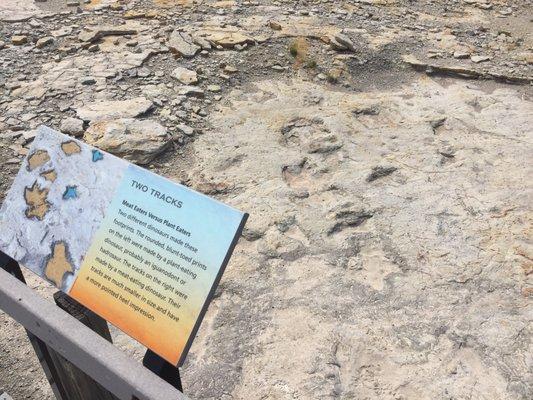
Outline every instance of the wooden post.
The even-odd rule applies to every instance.
[[[52,349],[49,349],[52,361],[61,378],[62,385],[68,394],[68,400],[119,400],[115,396],[105,389],[86,374],[64,358]],[[54,299],[58,307],[62,309],[95,332],[102,337],[112,343],[112,339],[108,327],[107,322],[69,296],[62,292],[55,292]]]
[[[68,400],[68,395],[61,383],[61,376],[54,365],[48,346],[36,336],[26,329],[26,333],[41,365],[48,381],[57,400]],[[26,285],[26,282],[19,265],[16,261],[2,252],[0,252],[0,267]]]
[[[175,366],[171,364],[150,350],[147,350],[143,360],[143,365],[150,370],[181,392],[183,392],[182,384],[179,369]]]
[[[27,334],[56,397],[59,400],[119,400],[87,375],[27,330]],[[59,307],[110,342],[112,341],[107,322],[62,292],[56,292],[53,298]],[[15,260],[0,252],[0,268],[4,268],[8,272],[22,282],[26,283],[19,265]]]
[[[78,320],[108,341],[112,343],[112,339],[108,327],[107,322],[96,314],[63,292],[59,291],[54,294],[54,298],[56,305]]]

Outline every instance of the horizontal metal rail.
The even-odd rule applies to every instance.
[[[42,298],[31,289],[4,270],[0,267],[0,308],[61,355],[120,399],[125,400],[137,399],[142,400],[187,400],[188,398],[169,384],[141,365],[128,357],[113,345],[55,305]]]

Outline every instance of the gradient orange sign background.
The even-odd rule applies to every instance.
[[[129,166],[84,259],[69,295],[137,340],[174,365],[181,365],[205,311],[209,300],[219,280],[244,223],[246,215],[221,203],[134,166]],[[182,206],[177,208],[177,198]]]

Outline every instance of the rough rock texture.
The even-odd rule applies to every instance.
[[[186,366],[186,382],[197,398],[216,398],[220,390],[242,398],[316,398],[436,399],[457,398],[526,399],[531,393],[527,355],[531,336],[528,283],[531,271],[528,211],[532,195],[526,178],[531,154],[522,150],[531,141],[530,117],[533,107],[512,89],[499,88],[488,94],[474,84],[458,82],[445,86],[423,79],[393,91],[348,94],[294,81],[289,85],[268,81],[257,83],[249,95],[235,91],[227,104],[211,117],[217,133],[205,134],[193,144],[197,166],[189,175],[193,188],[216,187],[224,200],[252,214],[241,245]],[[369,182],[367,177],[383,162],[397,169]],[[377,115],[358,115],[353,112],[370,103],[380,110]],[[438,117],[446,120],[435,130],[430,123]],[[314,105],[308,101],[316,95],[322,99]]]
[[[214,30],[207,29],[198,32],[197,34],[212,44],[216,46],[220,46],[226,48],[232,48],[237,45],[249,44],[253,43],[253,39],[249,36],[237,30],[233,29],[228,29],[222,30],[218,29]]]
[[[200,47],[194,44],[192,38],[187,34],[176,30],[171,33],[168,42],[168,47],[174,52],[186,58],[190,58],[196,55],[196,54],[200,49]]]
[[[118,119],[116,120],[106,120],[93,123],[86,131],[83,137],[86,142],[113,154],[138,164],[149,164],[154,158],[165,150],[169,144],[166,128],[154,121],[148,120]]]
[[[531,234],[531,147],[533,62],[532,9],[528,1],[496,0],[420,0],[296,1],[90,0],[68,8],[63,1],[0,1],[0,195],[2,199],[32,141],[34,129],[42,123],[58,129],[67,118],[82,119],[89,130],[85,140],[98,143],[155,171],[252,214],[182,371],[185,391],[193,399],[369,399],[373,400],[450,399],[527,400],[533,397],[531,343],[533,276]],[[51,392],[22,330],[0,313],[0,384],[15,398],[52,400]],[[145,349],[113,329],[115,344],[139,360]],[[195,71],[197,82],[184,83],[173,76],[175,70]],[[45,282],[29,279],[40,293],[51,294]],[[14,45],[13,36],[25,36],[27,41]]]
[[[75,136],[79,136],[83,134],[84,128],[84,122],[81,120],[76,118],[70,117],[68,117],[61,122],[60,129],[63,133]]]
[[[98,27],[86,29],[81,32],[78,36],[78,40],[85,42],[93,42],[106,36],[118,36],[135,34],[137,30],[127,27],[129,26],[98,26]]]
[[[141,97],[122,101],[101,101],[86,105],[77,109],[77,114],[79,118],[85,121],[96,121],[107,120],[117,118],[132,118],[146,113],[153,105],[151,101]]]
[[[30,0],[3,0],[0,4],[0,21],[9,22],[14,22],[25,21],[34,16],[42,14],[42,12],[37,6],[34,1]]]
[[[178,67],[172,71],[172,77],[176,79],[180,82],[186,85],[194,84],[198,82],[197,73],[194,71],[182,67]]]

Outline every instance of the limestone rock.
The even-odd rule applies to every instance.
[[[211,92],[216,93],[220,92],[222,89],[220,85],[216,85],[212,84],[214,85],[209,85],[207,86],[207,90]]]
[[[79,136],[83,134],[84,128],[84,124],[83,120],[76,118],[71,117],[64,119],[61,124],[60,129],[63,133],[75,136]]]
[[[186,58],[191,58],[195,56],[198,51],[200,51],[200,47],[193,43],[193,39],[187,33],[181,32],[174,30],[171,34],[167,43],[171,51],[182,56]]]
[[[188,86],[183,86],[178,89],[178,94],[192,97],[203,98],[204,96],[204,91],[201,89],[197,87],[193,86],[190,86],[186,85]]]
[[[458,50],[453,53],[454,58],[459,59],[467,59],[470,57],[470,53],[466,51],[464,51]]]
[[[54,38],[52,37],[45,37],[41,38],[36,42],[35,46],[40,49],[45,47],[53,43],[54,42]]]
[[[476,55],[474,55],[470,57],[471,61],[475,63],[479,63],[488,61],[492,58],[488,56]]]
[[[11,37],[11,41],[13,45],[22,45],[27,43],[28,39],[28,37],[24,35],[16,35]]]
[[[282,27],[280,23],[276,21],[270,21],[269,24],[270,28],[274,30],[278,30],[278,31],[282,29]]]
[[[244,33],[240,31],[230,30],[205,30],[200,33],[200,36],[204,38],[208,41],[215,46],[220,46],[224,48],[232,48],[238,45],[253,44],[254,42],[253,38]]]
[[[204,50],[211,50],[212,48],[211,43],[204,38],[196,35],[192,37],[194,43],[201,47]]]
[[[0,21],[9,22],[19,22],[26,21],[31,18],[42,15],[43,11],[36,5],[34,0],[0,0]]]
[[[81,31],[79,35],[78,34],[78,39],[83,42],[93,42],[98,40],[103,37],[108,36],[116,36],[131,35],[137,33],[137,30],[131,27],[127,26],[98,26],[96,27],[88,27]]]
[[[529,76],[516,75],[512,72],[508,73],[503,73],[496,70],[486,71],[473,68],[464,67],[460,65],[429,64],[418,59],[412,55],[404,55],[402,57],[403,61],[411,66],[416,70],[420,71],[424,71],[429,74],[441,73],[451,76],[467,78],[475,78],[484,77],[501,81],[523,83],[529,83],[533,82],[533,77]]]
[[[37,130],[28,130],[30,131],[26,131],[22,132],[22,135],[25,141],[25,143],[29,143],[29,142],[33,141],[37,133]]]
[[[133,118],[143,114],[153,107],[153,103],[149,100],[143,97],[140,97],[131,99],[119,101],[109,100],[111,101],[101,101],[93,103],[77,108],[76,111],[79,118],[85,121],[96,121],[120,118]]]
[[[188,367],[191,398],[217,398],[218,382],[239,381],[224,387],[236,400],[250,397],[315,399],[319,398],[424,399],[483,397],[502,399],[528,399],[528,366],[522,363],[529,346],[521,340],[531,334],[526,309],[516,307],[530,302],[531,258],[529,239],[527,173],[531,157],[525,149],[531,141],[531,101],[522,97],[523,88],[497,84],[506,89],[485,93],[473,82],[457,79],[444,86],[439,80],[420,75],[407,86],[355,92],[332,90],[298,79],[285,84],[273,79],[254,83],[253,90],[234,90],[226,96],[224,105],[208,116],[209,128],[191,144],[195,159],[188,175],[191,186],[223,194],[234,205],[251,213],[245,235],[226,272],[211,321],[218,329],[204,328],[199,337],[213,349],[206,363],[204,349],[198,347]],[[303,140],[308,136],[313,143],[329,137],[335,135],[342,148],[312,153]],[[448,116],[441,137],[436,137],[429,122],[436,116]],[[380,112],[354,112],[355,104],[380,103]],[[202,377],[208,373],[217,373],[217,385]],[[308,100],[318,93],[324,98],[318,105]],[[443,147],[443,143],[455,146],[454,158]],[[506,159],[500,164],[479,166],[482,162]],[[248,356],[233,355],[236,346]],[[384,382],[394,387],[380,391]],[[259,311],[242,314],[249,307]],[[280,381],[284,388],[272,389]]]
[[[139,120],[127,119],[106,120],[92,123],[84,134],[84,140],[88,143],[132,162],[143,165],[149,163],[166,149],[170,143],[168,140],[166,128],[154,121],[150,120]]]
[[[388,167],[379,166],[372,168],[372,169],[371,173],[367,176],[366,181],[367,182],[372,182],[376,180],[389,175],[396,171],[398,169],[395,167]]]
[[[336,43],[334,44],[338,47],[341,47],[341,49],[347,49],[353,52],[355,52],[355,47],[352,41],[347,35],[341,33],[337,33],[332,39],[332,43]]]
[[[124,14],[124,18],[127,19],[135,19],[144,18],[146,17],[146,13],[142,11],[134,10],[130,10],[125,13]]]
[[[239,71],[236,67],[229,65],[228,65],[224,67],[224,72],[228,73],[229,74],[233,74],[238,72]]]
[[[196,72],[183,67],[178,67],[174,69],[172,73],[172,77],[176,79],[180,82],[187,85],[194,84],[198,82],[197,74]]]
[[[180,124],[176,126],[177,130],[184,134],[184,135],[191,136],[194,134],[194,129],[191,127],[187,125],[183,124]]]

